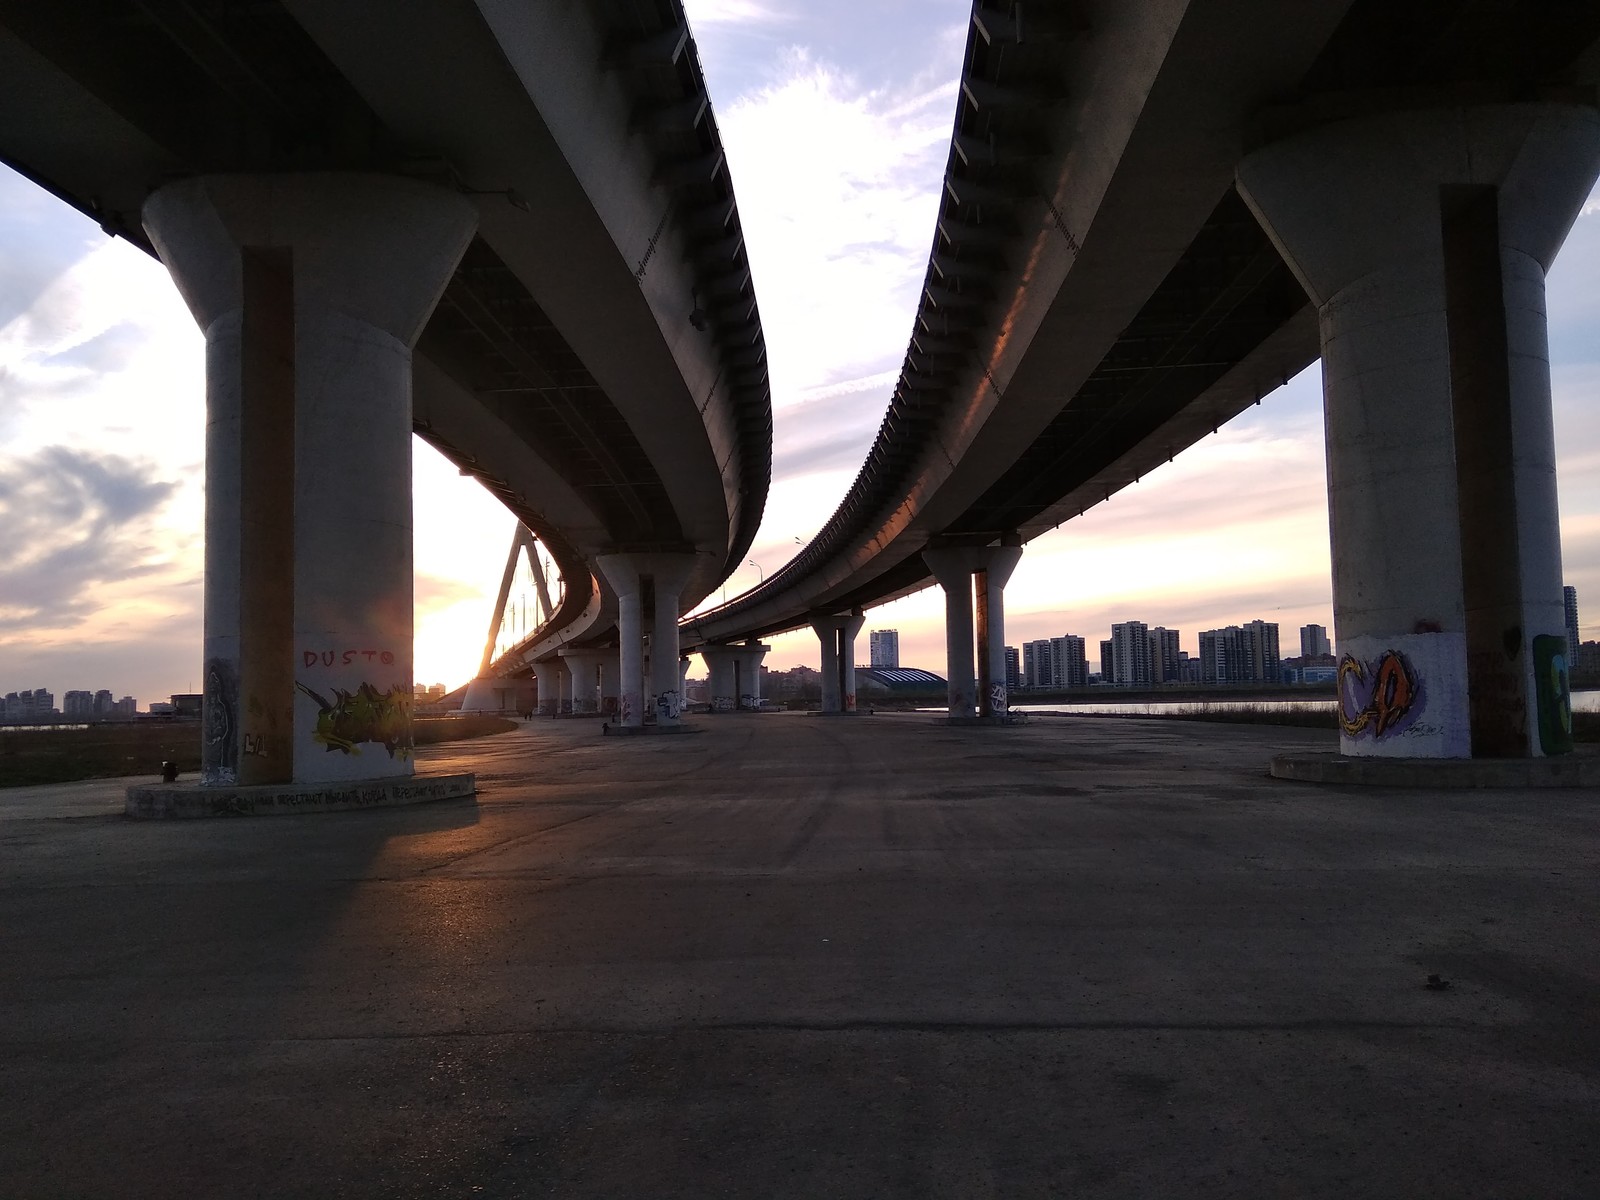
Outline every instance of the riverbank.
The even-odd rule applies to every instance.
[[[0,788],[118,777],[159,776],[162,762],[176,762],[180,775],[191,775],[200,769],[201,726],[198,721],[102,724],[59,729],[41,728],[0,732]],[[517,728],[517,722],[505,718],[477,715],[417,718],[414,722],[414,744],[429,745],[507,732]]]

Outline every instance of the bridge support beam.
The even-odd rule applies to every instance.
[[[644,728],[646,709],[644,699],[648,693],[657,728],[667,730],[680,727],[682,688],[678,634],[679,606],[682,590],[694,568],[695,557],[692,553],[642,552],[598,556],[596,563],[619,598],[619,654],[621,669],[619,727]],[[647,694],[644,679],[644,629],[648,618],[650,633],[650,678]],[[648,595],[651,606],[647,614],[645,602]]]
[[[560,656],[566,665],[570,683],[570,711],[577,715],[592,715],[601,712],[599,678],[605,661],[613,656],[611,652],[603,650],[570,650],[560,650]]]
[[[1318,307],[1322,338],[1336,634],[1340,653],[1341,752],[1346,755],[1426,758],[1535,757],[1565,751],[1571,742],[1543,276],[1600,171],[1600,113],[1591,107],[1528,103],[1454,107],[1366,116],[1313,127],[1251,153],[1239,167],[1239,188]]]
[[[761,696],[759,673],[761,661],[770,647],[755,642],[742,645],[704,645],[699,650],[707,665],[710,705],[713,712],[759,709]]]
[[[1007,535],[999,546],[934,546],[924,551],[924,559],[945,592],[946,608],[948,710],[951,721],[1001,722],[1009,712],[1004,657],[1004,588],[1023,552],[1016,535]],[[977,593],[976,622],[974,616],[974,589]],[[976,631],[977,653],[973,650]]]
[[[859,611],[847,615],[814,617],[811,623],[821,642],[822,712],[826,714],[853,713],[856,709],[855,660],[855,640],[864,622],[864,614]]]
[[[410,775],[412,764],[411,358],[413,345],[475,230],[476,212],[460,195],[414,181],[373,175],[305,173],[196,177],[162,187],[145,203],[143,224],[207,339],[207,472],[202,784],[210,786],[309,784]]]
[[[561,710],[563,675],[562,667],[559,661],[551,659],[534,662],[533,667],[537,684],[538,712],[540,716],[553,717],[559,715]]]
[[[754,711],[761,709],[763,694],[761,683],[761,671],[764,658],[770,647],[752,639],[739,648],[735,661],[736,670],[735,689],[738,705],[742,709]],[[853,669],[851,680],[853,687]]]

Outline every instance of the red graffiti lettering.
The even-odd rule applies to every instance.
[[[305,667],[311,667],[316,665],[317,660],[317,656],[316,652],[306,650],[303,654],[303,662]]]
[[[345,650],[341,657],[341,665],[351,665],[357,652],[349,650]]]
[[[334,665],[335,657],[335,651],[323,651],[322,658],[323,665],[328,666]]]
[[[377,652],[369,649],[361,652],[370,664]]]

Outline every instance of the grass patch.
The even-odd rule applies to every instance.
[[[145,721],[127,724],[101,724],[82,729],[38,729],[0,732],[0,788],[128,776],[157,778],[163,761],[176,761],[181,777],[191,777],[201,769],[201,727],[198,721],[175,722]],[[475,714],[457,717],[417,718],[414,722],[414,740],[417,745],[428,745],[506,732],[516,728],[516,721],[494,716]]]

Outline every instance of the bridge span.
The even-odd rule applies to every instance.
[[[715,646],[811,625],[822,640],[827,708],[852,707],[853,639],[864,609],[939,581],[945,592],[951,718],[1000,721],[1005,715],[1003,588],[1027,541],[1112,496],[1322,357],[1326,395],[1336,634],[1346,656],[1344,754],[1424,756],[1540,756],[1565,747],[1564,631],[1542,279],[1600,169],[1600,10],[1591,5],[1510,6],[1476,1],[1397,6],[1381,0],[1188,0],[1040,5],[981,0],[974,5],[938,224],[919,309],[892,402],[855,484],[817,538],[755,589],[686,623],[686,645]]]
[[[486,485],[549,550],[567,584],[560,605],[518,660],[621,641],[638,662],[647,621],[658,643],[743,560],[762,516],[771,472],[771,415],[762,332],[728,169],[680,0],[572,5],[551,0],[202,0],[71,0],[50,4],[0,2],[0,159],[167,264],[207,338],[206,780],[221,785],[306,783],[410,772],[411,600],[410,440],[413,430]],[[658,654],[654,693],[675,695],[678,653]]]

